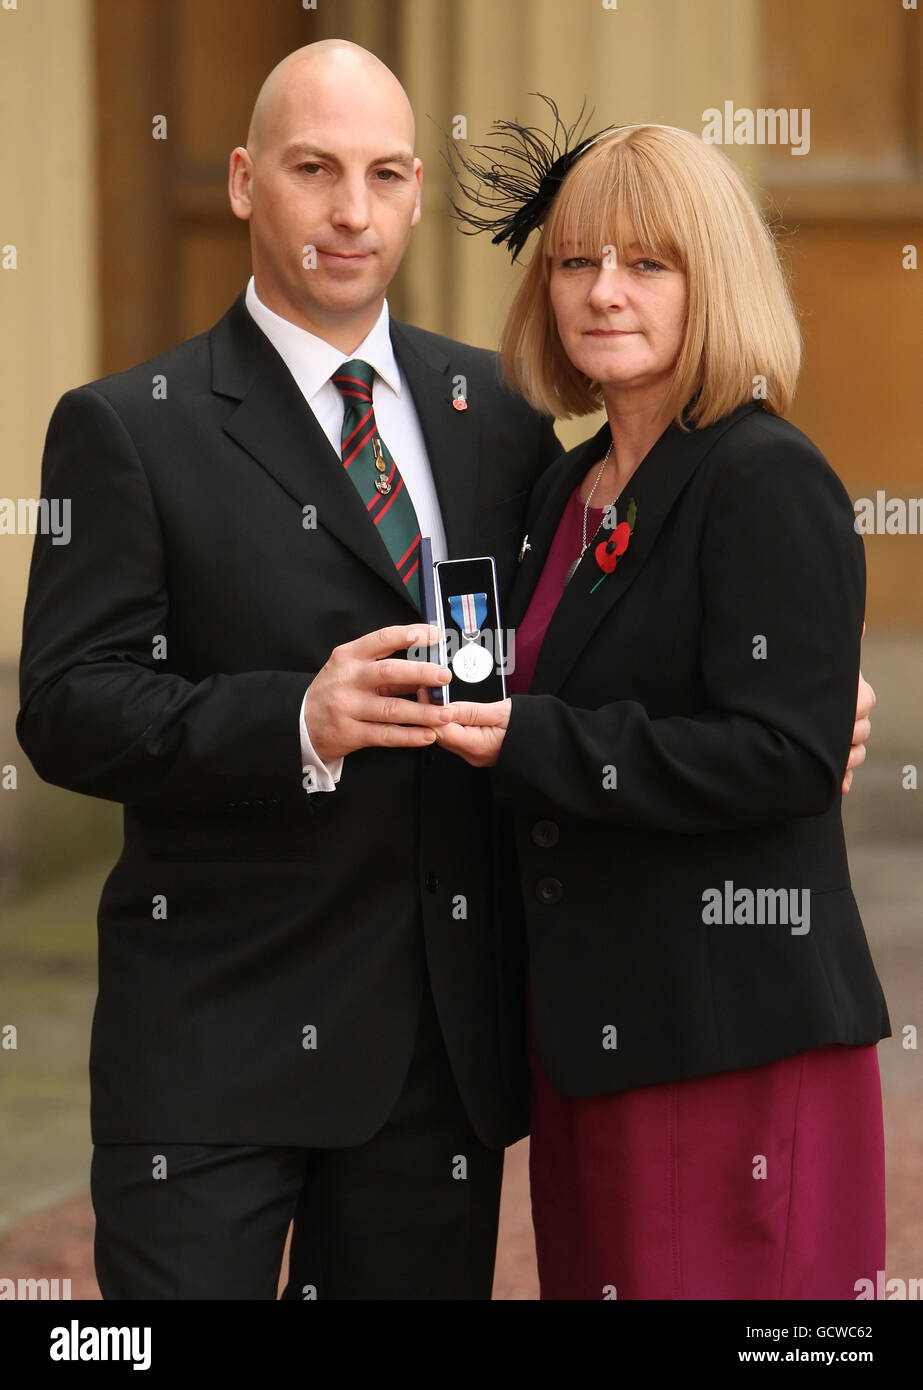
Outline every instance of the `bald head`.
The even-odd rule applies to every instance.
[[[236,147],[229,160],[229,196],[233,215],[249,221],[255,291],[265,306],[349,354],[365,338],[381,313],[385,294],[421,214],[422,162],[413,153],[414,123],[408,97],[392,72],[370,52],[341,39],[313,43],[290,54],[272,70],[260,90],[251,119],[246,148]]]
[[[255,161],[267,150],[278,148],[298,119],[311,118],[313,114],[326,117],[347,106],[354,111],[357,105],[367,107],[377,122],[401,132],[408,148],[412,151],[415,131],[413,114],[406,92],[389,68],[371,52],[347,40],[331,39],[316,42],[294,51],[281,60],[264,81],[255,103],[248,132],[246,148]]]

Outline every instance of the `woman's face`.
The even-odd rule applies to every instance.
[[[670,377],[682,343],[688,299],[686,277],[681,268],[659,256],[653,256],[636,243],[630,247],[626,260],[619,260],[613,247],[598,255],[586,254],[577,247],[564,247],[551,263],[550,295],[559,335],[568,358],[583,374],[603,386],[606,397],[615,400],[624,392],[662,391]]]

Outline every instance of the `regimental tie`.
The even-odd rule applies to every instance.
[[[343,397],[345,407],[341,438],[342,461],[389,553],[414,605],[420,609],[419,576],[420,526],[408,491],[393,459],[379,433],[374,414],[372,389],[375,369],[364,361],[357,359],[343,364],[331,379]]]

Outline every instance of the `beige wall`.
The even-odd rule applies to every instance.
[[[0,8],[0,127],[3,131],[3,173],[0,182],[0,246],[15,244],[19,267],[0,271],[0,419],[3,423],[0,462],[0,497],[39,497],[42,441],[51,410],[60,393],[96,374],[97,288],[94,217],[96,200],[92,39],[92,0],[20,0],[16,9]],[[0,667],[17,662],[31,537],[0,535]]]
[[[449,185],[442,153],[442,136],[433,121],[445,124],[448,95],[451,115],[465,115],[469,142],[483,143],[493,120],[503,115],[546,126],[546,109],[540,101],[521,94],[538,91],[554,97],[564,118],[572,121],[586,96],[588,110],[595,108],[591,129],[646,120],[700,129],[702,111],[731,94],[738,105],[758,105],[759,0],[620,0],[616,9],[603,9],[602,0],[469,0],[457,6],[433,5],[430,0],[405,0],[397,69],[417,114],[417,147],[425,169],[425,215],[401,277],[401,315],[466,341],[494,347],[516,283],[506,253],[491,245],[489,237],[463,238],[453,230],[444,194]],[[593,430],[587,419],[558,426],[565,443],[576,443]],[[729,152],[746,172],[753,168],[754,148],[737,147]]]

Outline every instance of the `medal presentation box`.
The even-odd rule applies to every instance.
[[[432,693],[437,704],[458,701],[491,702],[505,698],[504,654],[496,582],[496,572],[493,556],[438,562],[433,568],[434,621],[443,630],[439,653],[432,656],[454,673],[449,686]]]

